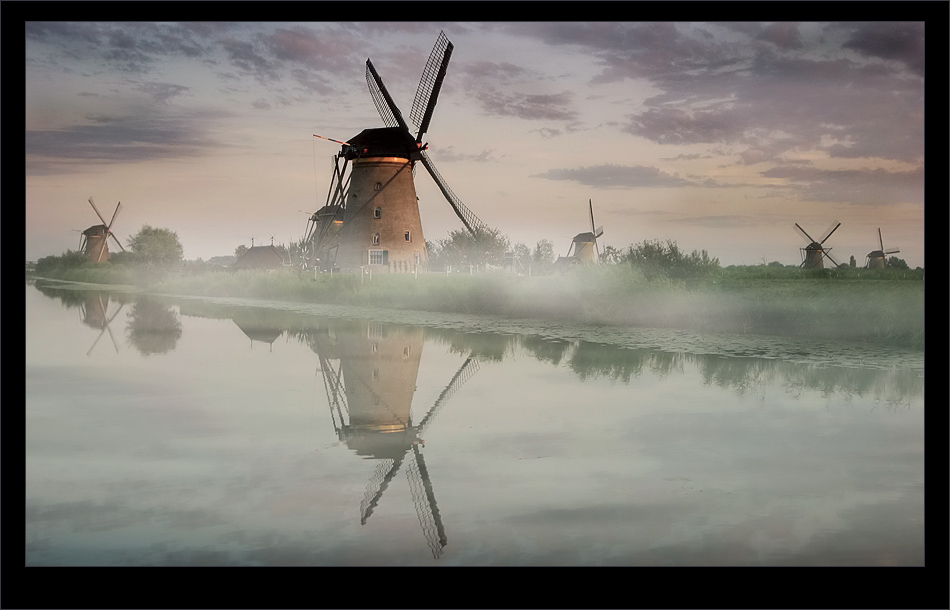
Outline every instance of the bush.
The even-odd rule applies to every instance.
[[[67,250],[64,254],[56,256],[54,255],[41,258],[36,262],[35,273],[42,275],[57,274],[69,269],[77,269],[89,260],[82,252]]]
[[[680,251],[675,241],[667,240],[664,244],[658,240],[646,240],[639,244],[629,246],[627,250],[621,257],[621,262],[626,262],[638,268],[647,279],[669,278],[682,279],[705,277],[720,267],[718,258],[711,258],[705,249],[700,252],[695,250],[687,256]]]

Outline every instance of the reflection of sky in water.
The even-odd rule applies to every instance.
[[[565,341],[476,333],[469,322],[426,330],[412,402],[413,423],[418,424],[470,353],[479,357],[478,369],[433,418],[424,435],[424,460],[448,542],[437,561],[427,547],[404,466],[390,481],[365,525],[360,525],[360,504],[381,461],[361,458],[337,437],[313,343],[312,318],[289,312],[248,317],[248,311],[170,300],[164,308],[180,321],[180,333],[169,352],[143,354],[129,338],[130,301],[110,324],[118,354],[106,334],[86,356],[103,329],[83,324],[79,310],[28,286],[26,372],[27,562],[31,564],[397,564],[401,565],[804,564],[921,564],[923,549],[923,411],[922,356],[899,355],[918,368],[894,368],[894,354],[848,367],[799,362],[792,358],[734,358],[713,354],[710,345],[735,339],[673,334],[703,351],[672,353],[620,341],[624,348],[577,341],[584,331],[565,329]],[[339,320],[321,320],[339,338],[347,333]],[[269,319],[280,333],[262,331]]]

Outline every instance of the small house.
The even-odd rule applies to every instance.
[[[273,269],[277,269],[289,263],[285,258],[284,252],[272,245],[267,246],[253,246],[245,251],[233,264],[232,267],[238,269],[259,269],[264,270]]]

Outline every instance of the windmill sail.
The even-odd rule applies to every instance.
[[[418,128],[417,142],[421,142],[423,136],[427,131],[431,118],[446,72],[447,68],[454,46],[441,31],[439,36],[431,52],[418,87],[410,113],[410,117]]]
[[[371,61],[367,58],[366,67],[366,81],[377,110],[387,127],[399,127],[409,132],[408,126],[381,79]]]
[[[434,492],[424,459],[418,445],[413,445],[413,452],[414,460],[407,466],[407,475],[415,509],[426,540],[434,558],[438,558],[442,553],[447,541],[446,535],[435,497]]]
[[[420,159],[440,190],[468,231],[475,237],[486,226],[461,201],[448,185],[424,151],[421,141],[429,126],[434,108],[438,98],[454,46],[447,38],[442,31],[431,52],[418,87],[411,111],[410,116],[419,129],[415,138],[416,148],[410,155],[413,161]],[[365,76],[370,93],[379,114],[385,125],[390,128],[401,128],[410,139],[412,136],[400,110],[396,105],[371,61],[367,59]]]
[[[468,209],[446,183],[438,171],[429,157],[428,157],[424,151],[420,153],[420,160],[423,164],[450,205],[462,222],[468,231],[474,236],[486,227],[483,222],[469,209]]]

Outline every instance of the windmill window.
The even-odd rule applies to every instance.
[[[380,235],[379,233],[375,233],[373,239],[373,243],[374,245],[378,245],[380,242]]]
[[[381,209],[380,207],[376,207],[374,211],[374,218],[378,219],[381,218]]]
[[[374,380],[379,380],[379,369],[373,369],[372,376]]]
[[[405,234],[405,241],[410,243],[411,239],[410,231],[406,231]]]
[[[375,182],[374,190],[376,191],[380,191],[382,187],[382,183],[381,182],[377,182],[376,184]]]
[[[369,263],[372,265],[382,265],[385,261],[384,250],[369,250]]]

